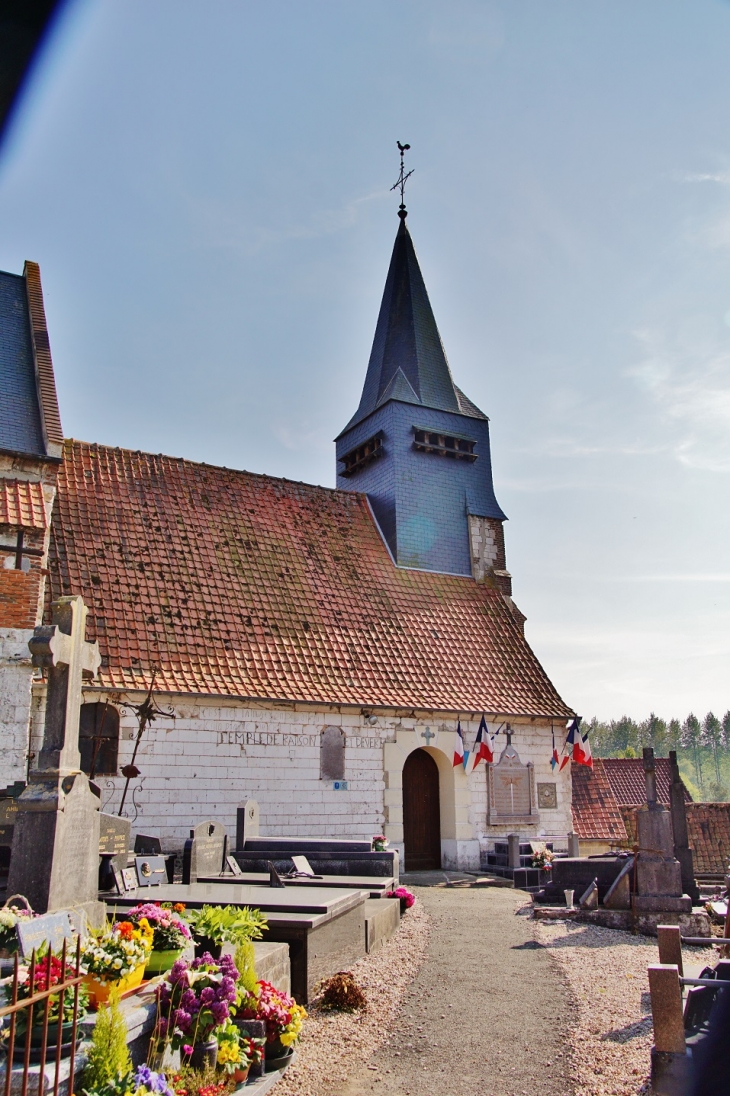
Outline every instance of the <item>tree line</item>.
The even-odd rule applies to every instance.
[[[682,722],[678,719],[664,720],[653,713],[645,720],[638,722],[627,716],[606,723],[595,718],[583,723],[582,731],[589,730],[593,755],[600,757],[641,757],[643,747],[652,746],[657,757],[667,757],[670,750],[676,750],[683,779],[694,799],[701,801],[727,801],[730,797],[730,710],[721,718],[709,711],[702,720],[691,712]]]

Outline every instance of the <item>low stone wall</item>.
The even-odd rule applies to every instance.
[[[254,942],[254,947],[256,975],[258,979],[267,981],[288,994],[291,990],[291,978],[289,944],[283,943]]]

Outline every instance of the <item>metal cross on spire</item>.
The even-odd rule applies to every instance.
[[[404,202],[404,193],[405,185],[408,179],[413,173],[413,168],[405,174],[404,167],[404,152],[410,149],[410,144],[402,144],[398,140],[397,144],[400,154],[400,170],[399,177],[396,182],[390,189],[393,190],[400,189],[401,202],[398,215],[403,221],[407,215],[406,208]]]

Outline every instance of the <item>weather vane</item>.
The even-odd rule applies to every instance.
[[[404,201],[404,195],[405,185],[408,179],[413,173],[413,168],[405,174],[404,167],[404,152],[410,149],[410,144],[402,144],[397,140],[397,144],[400,154],[400,173],[396,183],[389,189],[393,190],[400,189],[401,202],[398,215],[401,219],[405,219],[407,213]]]

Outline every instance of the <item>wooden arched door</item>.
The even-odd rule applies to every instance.
[[[439,773],[436,761],[423,749],[416,749],[407,757],[403,770],[403,797],[405,864],[405,871],[433,870],[441,867],[439,779]]]

